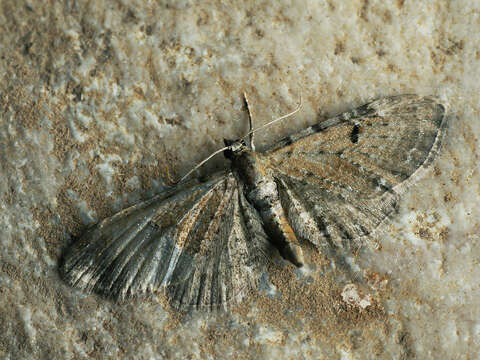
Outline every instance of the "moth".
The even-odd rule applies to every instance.
[[[219,150],[231,163],[230,169],[214,174],[204,181],[191,181],[174,187],[150,199],[128,208],[88,229],[65,253],[59,270],[67,283],[88,292],[94,292],[121,300],[163,291],[173,306],[181,310],[226,308],[257,288],[262,273],[275,253],[299,268],[304,264],[301,242],[309,242],[319,249],[328,249],[333,255],[347,250],[367,236],[395,211],[400,196],[411,183],[422,174],[438,152],[446,126],[445,107],[432,97],[401,95],[377,100],[304,129],[279,141],[264,153],[254,152],[252,130],[249,145],[244,138],[233,141],[225,140],[225,148]]]

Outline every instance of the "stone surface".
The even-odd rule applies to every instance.
[[[479,258],[480,254],[478,135],[480,131],[480,65],[480,7],[469,1],[397,1],[209,2],[87,1],[44,2],[3,0],[0,5],[0,272],[0,359],[49,359],[130,358],[134,359],[311,358],[339,359],[476,358],[480,352]],[[404,93],[433,94],[449,105],[451,120],[445,144],[430,173],[404,196],[399,214],[357,255],[356,264],[370,282],[368,288],[350,287],[347,295],[366,307],[344,301],[337,273],[321,271],[324,259],[319,255],[303,270],[273,267],[262,291],[232,313],[196,313],[188,315],[171,312],[155,299],[118,304],[73,290],[60,280],[57,269],[62,252],[84,228],[124,207],[157,193],[222,144],[224,139],[244,135],[248,126],[241,93],[247,91],[257,125],[293,110],[302,95],[303,107],[299,114],[261,132],[256,140],[260,151],[282,135],[378,97]],[[203,174],[227,165],[219,156],[199,171]]]

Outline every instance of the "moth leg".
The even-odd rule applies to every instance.
[[[254,132],[252,132],[253,126],[253,120],[252,115],[249,104],[246,92],[243,93],[244,99],[244,100],[247,110],[249,121],[249,139],[250,147],[252,151],[255,151],[254,138]]]

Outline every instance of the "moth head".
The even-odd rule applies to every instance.
[[[246,140],[240,139],[234,140],[224,139],[224,143],[228,148],[228,149],[224,151],[224,156],[229,159],[233,158],[233,157],[237,156],[248,149],[247,145],[245,141]]]

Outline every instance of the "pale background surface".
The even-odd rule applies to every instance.
[[[119,358],[145,359],[192,358],[336,359],[397,358],[475,359],[480,352],[480,221],[478,137],[480,130],[480,4],[472,1],[348,1],[202,2],[201,7],[194,2],[104,1],[45,2],[4,0],[0,5],[0,359],[58,359]],[[256,140],[260,151],[281,136],[378,97],[403,93],[434,94],[449,106],[452,117],[443,149],[426,178],[417,183],[403,199],[400,212],[376,239],[378,251],[367,245],[355,262],[371,282],[363,297],[372,303],[364,310],[342,302],[342,287],[334,282],[338,275],[324,274],[312,266],[309,275],[286,267],[269,274],[270,287],[232,314],[195,314],[186,316],[166,311],[157,300],[136,301],[118,305],[94,295],[85,295],[63,284],[56,269],[62,252],[87,225],[162,190],[169,178],[177,179],[197,162],[224,144],[222,138],[236,138],[247,130],[247,117],[242,105],[242,91],[248,92],[257,126],[294,109],[301,93],[304,107],[299,114],[260,133]],[[205,173],[228,165],[219,157],[200,171]]]

